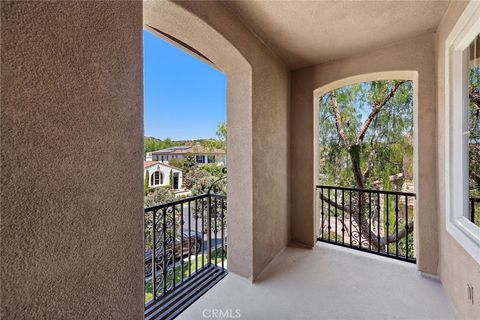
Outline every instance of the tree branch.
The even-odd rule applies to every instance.
[[[370,114],[369,114],[362,127],[357,137],[357,144],[360,144],[362,142],[369,127],[376,116],[391,98],[393,97],[395,93],[398,89],[405,81],[400,81],[396,83],[394,87],[381,103],[375,103]]]
[[[473,103],[475,105],[475,109],[473,117],[471,122],[471,126],[470,131],[472,131],[476,128],[478,120],[479,120],[480,116],[480,94],[476,94],[476,98],[473,94],[470,94],[470,99]]]
[[[345,205],[343,206],[330,199],[326,197],[322,194],[320,192],[320,195],[321,199],[325,201],[326,203],[331,205],[339,210],[346,212],[351,212],[351,208],[349,206]]]
[[[383,246],[387,244],[394,243],[404,238],[414,230],[414,223],[412,220],[408,225],[408,230],[405,228],[401,229],[398,233],[398,239],[396,233],[391,234],[387,237],[383,237],[380,241],[380,245]]]
[[[346,145],[348,145],[348,141],[345,134],[343,129],[343,125],[341,120],[341,116],[338,108],[338,104],[335,91],[332,91],[330,95],[331,105],[333,114],[334,114],[337,131],[339,135]]]

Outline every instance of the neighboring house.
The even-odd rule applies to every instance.
[[[144,161],[144,177],[148,177],[148,187],[153,188],[163,186],[169,186],[172,184],[174,190],[179,190],[182,186],[183,175],[181,169],[177,168],[161,162],[157,161]]]
[[[146,153],[146,161],[160,161],[164,163],[168,163],[168,161],[174,158],[183,158],[189,154],[193,155],[197,164],[205,164],[209,163],[226,164],[226,154],[225,150],[212,148],[206,148],[199,144],[196,144],[192,146],[178,146]]]

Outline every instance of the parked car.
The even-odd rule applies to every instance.
[[[156,255],[155,259],[157,264],[157,271],[163,267],[163,255],[165,250],[167,257],[167,261],[164,262],[169,266],[173,263],[173,260],[182,259],[186,256],[191,255],[197,255],[202,250],[203,242],[203,237],[201,232],[196,232],[191,230],[183,231],[183,237],[178,236],[175,240],[175,259],[171,258],[173,251],[172,244],[167,244],[165,248],[161,247],[156,249]],[[149,249],[145,251],[144,257],[145,265],[145,278],[152,276],[152,251],[153,250]],[[182,237],[183,239],[183,252],[182,249]]]

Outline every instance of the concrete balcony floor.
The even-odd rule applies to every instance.
[[[354,319],[456,319],[454,310],[441,284],[437,279],[425,276],[418,272],[415,265],[322,243],[318,243],[312,250],[294,247],[289,247],[274,260],[263,273],[258,281],[253,285],[246,280],[234,274],[230,274],[180,315],[178,319],[191,319],[216,318],[211,315],[213,310],[232,311],[230,319],[236,316],[235,310],[239,309],[241,319]]]

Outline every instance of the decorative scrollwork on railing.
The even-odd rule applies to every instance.
[[[318,196],[317,209],[319,213],[319,233],[318,240],[331,243],[339,244],[380,254],[411,262],[415,262],[413,247],[414,238],[411,234],[413,229],[414,205],[415,194],[407,192],[393,191],[372,190],[345,187],[327,186],[317,186]]]
[[[176,287],[194,274],[207,267],[211,267],[213,263],[223,269],[226,256],[222,251],[226,242],[225,222],[226,212],[226,197],[221,195],[207,194],[177,200],[145,209],[145,287],[155,299],[170,293]]]
[[[353,230],[351,231],[352,239],[352,245],[355,246],[363,248],[367,248],[369,247],[369,243],[368,239],[363,232],[361,234],[357,225],[356,224],[352,224],[352,228]],[[361,245],[358,244],[360,243]]]

